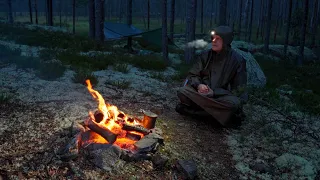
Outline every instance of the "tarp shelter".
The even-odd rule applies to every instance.
[[[119,23],[105,22],[104,25],[104,31],[105,39],[108,40],[120,39],[126,37],[139,35],[144,32],[137,28],[132,25],[130,26],[126,24]]]
[[[149,43],[153,44],[157,46],[161,47],[162,43],[162,28],[160,28],[148,31],[143,32],[143,31],[137,28],[132,25],[130,26],[126,24],[121,23],[105,22],[104,24],[104,28],[105,40],[113,40],[120,39],[132,36],[142,36],[143,39]],[[174,45],[174,44],[168,37],[168,45]]]

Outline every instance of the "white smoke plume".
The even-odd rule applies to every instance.
[[[187,47],[190,48],[194,47],[195,48],[203,48],[207,47],[208,43],[209,42],[207,42],[202,39],[197,39],[199,40],[195,40],[191,42],[189,42],[187,43]]]

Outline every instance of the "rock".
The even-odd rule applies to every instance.
[[[150,154],[138,153],[124,152],[121,156],[120,158],[125,161],[127,162],[131,162],[133,161],[135,162],[145,160],[151,160],[152,158]]]
[[[96,165],[98,167],[106,171],[111,172],[113,169],[118,168],[117,166],[122,163],[118,163],[121,162],[120,158],[120,154],[116,152],[119,152],[118,147],[114,146],[110,146],[109,148],[94,150],[95,151],[90,151],[90,155],[94,158],[91,159],[92,163]]]
[[[250,168],[258,172],[263,173],[271,173],[271,169],[266,163],[262,162],[257,162],[255,163],[250,165]]]
[[[156,168],[160,168],[164,167],[167,162],[168,162],[169,158],[166,156],[158,154],[157,154],[153,156],[151,160],[154,165]]]
[[[311,90],[305,90],[305,93],[309,94],[313,94],[313,91]]]
[[[178,170],[182,172],[185,176],[185,178],[190,179],[195,179],[195,178],[197,175],[197,168],[196,163],[192,160],[179,160],[177,166]]]
[[[141,140],[137,141],[134,145],[138,152],[148,152],[154,150],[159,143],[163,143],[163,137],[155,133],[150,133],[142,138]]]
[[[66,146],[59,149],[58,150],[56,153],[56,154],[58,157],[60,159],[64,161],[69,161],[77,158],[79,153],[78,141],[78,137],[77,136],[73,138],[70,143],[66,145]]]
[[[266,84],[266,77],[260,66],[250,52],[246,52],[236,48],[234,48],[234,50],[244,57],[243,58],[246,60],[246,67],[248,75],[247,78],[247,83],[249,86],[260,87],[264,87]]]
[[[293,174],[300,177],[314,177],[316,176],[316,172],[315,169],[311,163],[302,157],[295,155],[287,153],[286,153],[275,159],[275,162],[277,166],[280,170],[286,170],[284,171],[291,170],[287,173]]]

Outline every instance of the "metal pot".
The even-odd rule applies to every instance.
[[[149,129],[153,129],[155,127],[157,116],[158,118],[158,115],[150,111],[146,111],[144,110],[141,112],[145,115],[144,116],[142,123],[145,128]]]

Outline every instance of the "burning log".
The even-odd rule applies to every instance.
[[[122,130],[131,131],[135,131],[143,134],[146,135],[150,133],[150,130],[147,129],[141,126],[135,126],[125,123],[124,123],[122,127]]]
[[[117,135],[115,134],[105,127],[99,124],[95,123],[90,117],[87,122],[87,124],[88,128],[95,132],[101,136],[109,142],[109,144],[113,144],[116,140],[117,139]]]
[[[126,138],[136,141],[138,141],[142,138],[141,137],[140,135],[129,132],[126,133]]]

